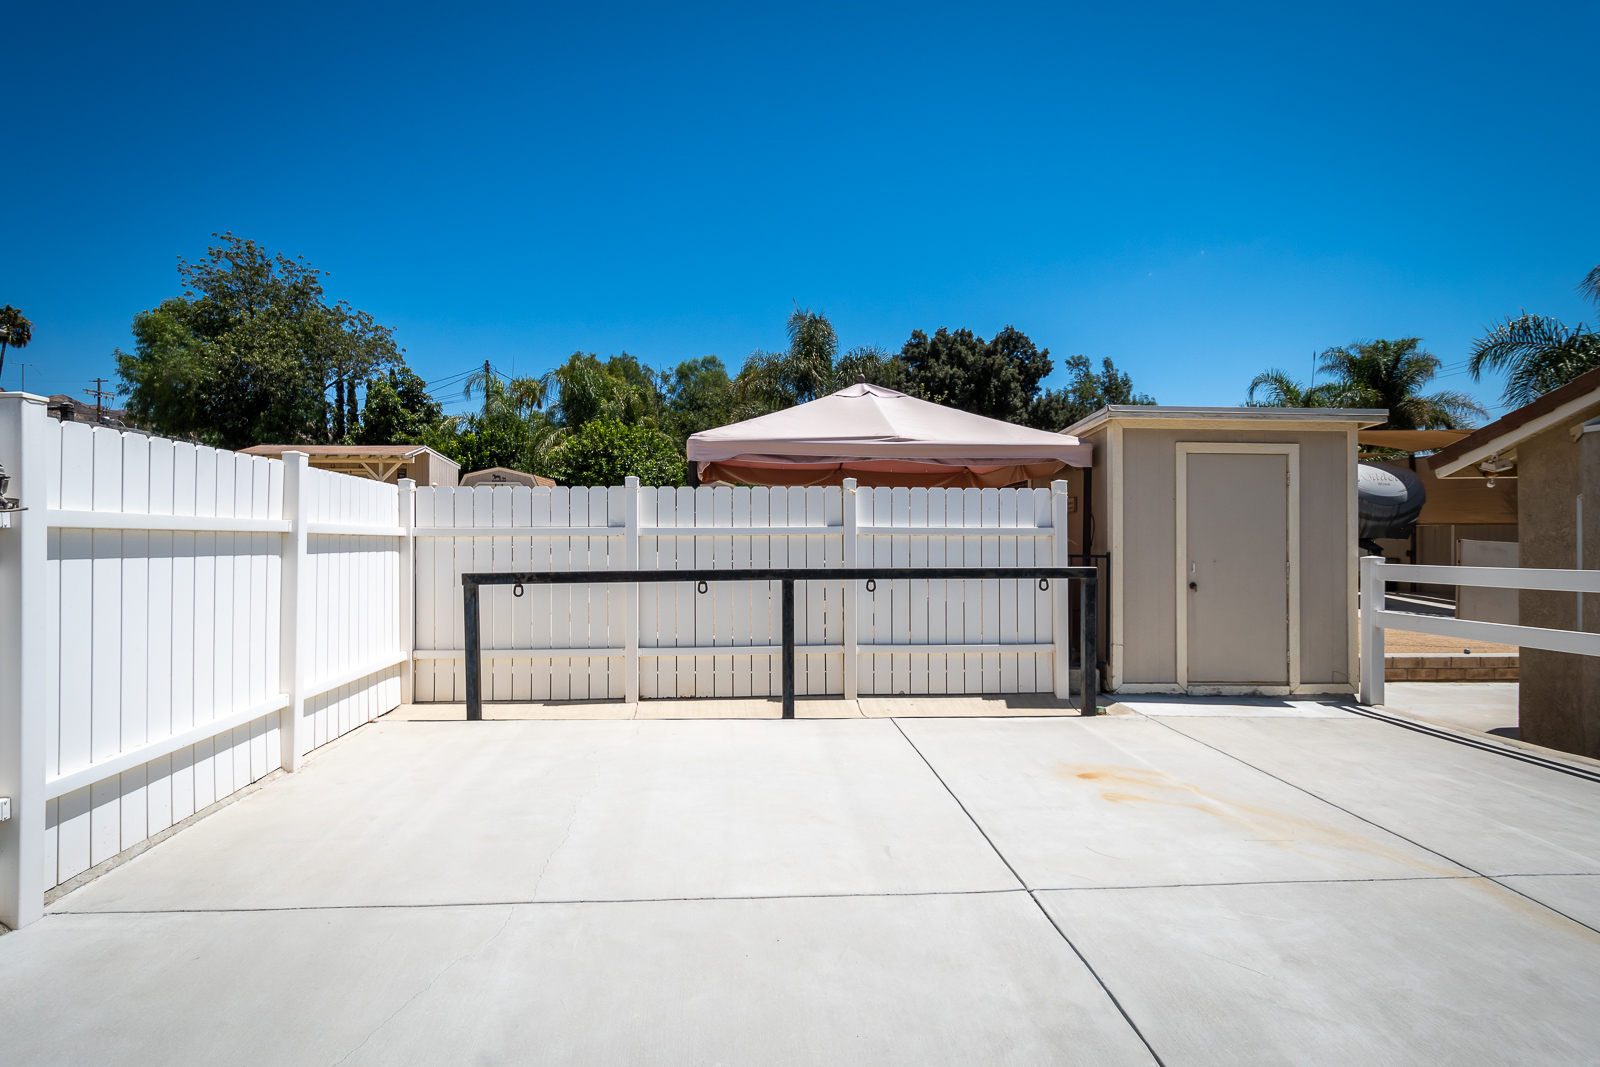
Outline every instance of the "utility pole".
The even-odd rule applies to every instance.
[[[94,379],[96,388],[87,392],[87,394],[96,398],[96,425],[103,424],[103,400],[112,397],[113,393],[103,389],[103,384],[109,380],[102,377]]]
[[[15,364],[21,369],[21,383],[18,390],[25,393],[25,372],[28,367],[36,367],[36,365],[20,363]]]

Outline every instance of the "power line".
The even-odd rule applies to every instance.
[[[86,391],[87,395],[96,398],[96,425],[103,423],[103,400],[115,396],[113,392],[104,390],[103,386],[109,379],[101,377],[94,379],[96,389]]]

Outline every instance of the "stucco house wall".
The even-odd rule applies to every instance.
[[[1599,404],[1517,444],[1520,567],[1572,569],[1578,567],[1579,495],[1589,511],[1584,518],[1582,563],[1592,570],[1600,560],[1600,478],[1600,434],[1588,433],[1573,439],[1572,428],[1600,414]],[[1520,651],[1520,738],[1535,744],[1600,758],[1600,658],[1526,648]],[[1580,626],[1578,594],[1525,590],[1519,593],[1519,620],[1525,625],[1600,633],[1600,597],[1585,596]]]

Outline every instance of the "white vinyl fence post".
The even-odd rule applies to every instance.
[[[843,667],[843,697],[847,700],[858,699],[858,600],[861,584],[853,581],[844,583],[841,620],[843,633],[844,658]],[[843,540],[842,565],[846,568],[858,567],[857,528],[857,479],[847,478],[842,481],[842,532]]]
[[[283,536],[280,624],[280,687],[290,700],[280,723],[281,765],[286,772],[299,770],[305,746],[301,737],[308,663],[309,620],[313,606],[309,562],[307,558],[308,486],[308,454],[286,450],[282,455],[284,470],[282,517],[292,522],[291,532]]]
[[[1378,612],[1385,608],[1385,580],[1380,576],[1381,557],[1363,556],[1359,565],[1360,591],[1360,619],[1361,641],[1360,658],[1361,674],[1359,698],[1362,705],[1379,705],[1384,702],[1385,669],[1384,630],[1378,623]]]
[[[1067,699],[1070,695],[1070,645],[1071,635],[1070,616],[1071,592],[1066,582],[1051,581],[1051,592],[1053,640],[1055,645],[1054,658],[1054,689],[1056,698]],[[1070,565],[1069,519],[1070,485],[1065,479],[1051,482],[1052,551],[1051,562],[1052,566],[1064,567]],[[1093,664],[1083,663],[1080,668],[1086,672],[1096,669]]]
[[[625,641],[624,676],[625,703],[637,703],[639,699],[639,585],[631,582],[624,590],[624,619]],[[640,479],[629,475],[625,480],[624,507],[625,524],[624,541],[624,569],[637,570],[639,566],[639,525]]]
[[[415,568],[415,480],[410,478],[397,479],[399,524],[405,531],[400,544],[399,577],[399,651],[404,654],[405,660],[401,667],[401,703],[413,704],[415,664],[415,599],[414,590]]]
[[[0,822],[0,922],[15,930],[42,917],[45,887],[45,674],[60,665],[45,662],[45,638],[40,623],[47,609],[47,465],[52,457],[52,437],[60,432],[47,415],[44,399],[11,392],[0,396],[0,459],[11,479],[6,495],[19,499],[26,512],[4,516],[6,528],[0,528],[0,699],[0,796],[9,800],[10,818]]]

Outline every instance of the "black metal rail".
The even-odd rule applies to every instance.
[[[775,581],[781,584],[783,683],[783,718],[794,719],[794,582],[875,582],[881,580],[951,580],[1038,579],[1043,587],[1050,581],[1079,582],[1078,638],[1081,684],[1081,715],[1097,715],[1098,568],[1093,566],[1025,566],[1000,568],[970,567],[920,568],[909,567],[801,568],[776,568],[716,570],[464,573],[461,577],[464,591],[464,621],[467,719],[482,720],[481,681],[480,588],[485,585],[508,585],[692,583],[704,594],[712,582]],[[914,651],[914,646],[895,646],[896,655]],[[1056,670],[1069,670],[1067,662],[1057,662]],[[738,646],[729,646],[727,654],[738,655]]]

